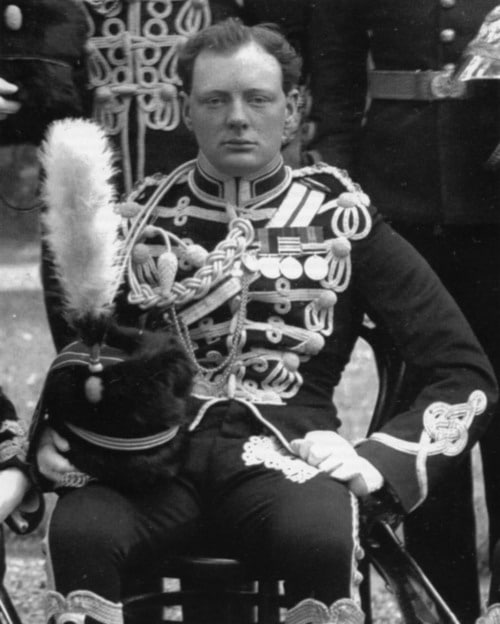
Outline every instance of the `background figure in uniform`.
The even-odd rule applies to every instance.
[[[218,541],[224,551],[285,580],[289,624],[363,624],[363,615],[355,598],[359,577],[358,505],[373,495],[392,512],[407,513],[421,504],[438,483],[452,475],[486,427],[498,396],[492,369],[462,314],[422,257],[384,222],[366,194],[341,170],[326,165],[293,170],[284,164],[280,148],[296,118],[300,61],[281,35],[264,27],[248,27],[231,20],[210,27],[188,40],[178,59],[184,86],[182,114],[199,147],[198,156],[167,175],[149,176],[117,208],[123,216],[125,284],[117,305],[117,319],[128,326],[171,326],[184,345],[196,372],[189,408],[191,426],[183,464],[166,486],[136,496],[98,482],[62,491],[49,524],[48,548],[56,585],[49,595],[49,615],[72,621],[75,610],[107,624],[122,622],[123,583],[127,577],[153,571],[164,555],[183,551],[200,538]],[[336,432],[339,423],[331,395],[350,357],[366,313],[389,330],[404,359],[422,374],[423,382],[412,401],[379,431],[354,447]],[[32,438],[41,472],[56,484],[64,482],[64,458],[59,455],[50,430],[40,420]]]
[[[500,5],[497,5],[486,17],[477,35],[469,44],[463,54],[463,60],[456,73],[456,79],[469,85],[478,84],[483,84],[487,81],[496,86],[500,77]],[[491,555],[491,574],[487,606],[485,613],[477,622],[477,624],[496,624],[500,619],[500,542],[498,538],[498,527],[491,527],[492,539],[498,539],[490,545]],[[500,141],[488,159],[488,166],[499,175],[500,163]]]
[[[312,111],[311,120],[316,132],[309,147],[319,159],[350,170],[398,232],[410,241],[430,263],[461,308],[487,352],[498,375],[500,371],[500,339],[497,320],[500,307],[500,227],[499,174],[490,167],[489,158],[498,141],[499,109],[498,89],[495,83],[458,83],[451,78],[465,48],[477,32],[487,13],[497,4],[497,0],[419,0],[314,0],[310,29]],[[479,604],[470,470],[466,464],[405,523],[409,548],[464,624],[473,622],[478,613]],[[492,545],[498,540],[500,528],[500,455],[497,448],[500,431],[500,418],[496,418],[481,444]]]

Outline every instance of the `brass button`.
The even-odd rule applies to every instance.
[[[443,29],[440,33],[440,38],[441,42],[445,43],[449,43],[454,41],[456,37],[456,31],[453,29]]]
[[[440,3],[443,8],[451,8],[455,6],[456,4],[456,0],[440,0]]]

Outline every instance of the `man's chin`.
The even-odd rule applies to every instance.
[[[254,154],[241,152],[237,154],[233,154],[221,160],[216,167],[222,174],[234,177],[244,177],[252,174],[263,168],[265,163],[263,163],[256,159]]]

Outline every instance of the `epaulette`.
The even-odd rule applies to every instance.
[[[292,175],[293,178],[296,179],[300,178],[300,182],[307,186],[309,188],[319,190],[327,193],[331,189],[325,184],[311,176],[316,175],[321,172],[315,170],[314,172],[315,166],[306,166],[297,170],[293,170]]]
[[[328,186],[320,181],[310,177],[319,175],[332,177],[342,184],[349,193],[355,193],[360,199],[362,204],[366,206],[370,204],[370,198],[364,193],[359,184],[354,182],[346,170],[328,164],[324,162],[318,162],[311,165],[309,165],[293,171],[293,178],[305,178],[304,183],[311,184],[315,184],[321,186],[322,190],[332,190]]]
[[[295,178],[318,175],[330,175],[343,184],[348,191],[359,191],[360,189],[358,185],[353,182],[346,170],[330,165],[324,162],[318,162],[311,165],[309,165],[293,171],[293,177]],[[315,181],[319,184],[322,183]]]

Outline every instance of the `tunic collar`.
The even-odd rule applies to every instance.
[[[200,151],[196,164],[189,177],[189,183],[192,190],[199,198],[210,204],[220,206],[229,204],[235,207],[245,207],[265,201],[281,193],[288,185],[292,177],[290,168],[284,165],[281,154],[277,155],[266,167],[252,175],[244,178],[235,178],[222,174],[211,165]]]

